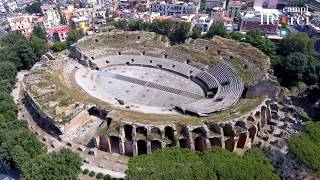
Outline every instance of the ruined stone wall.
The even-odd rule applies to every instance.
[[[84,110],[82,111],[69,121],[68,123],[64,124],[64,125],[63,129],[71,133],[73,133],[80,127],[90,121],[90,119],[89,112],[86,110]]]
[[[186,124],[167,124],[163,125],[141,124],[137,123],[133,120],[122,120],[117,127],[117,131],[110,132],[105,135],[96,138],[97,148],[108,152],[117,153],[128,156],[135,156],[143,154],[149,154],[159,149],[172,146],[179,146],[183,148],[187,148],[200,151],[204,151],[215,146],[224,148],[232,152],[241,152],[250,148],[252,144],[257,143],[257,134],[271,121],[270,99],[267,99],[258,107],[245,115],[229,121],[220,122],[214,121],[208,121],[204,124],[199,126],[193,126]]]
[[[33,118],[38,125],[39,126],[45,130],[50,134],[53,136],[58,137],[62,134],[61,130],[58,128],[54,121],[54,119],[41,111],[40,107],[32,96],[29,92],[25,90],[24,93],[24,100],[25,106],[29,113]]]
[[[69,49],[70,53],[70,56],[76,60],[81,64],[85,66],[88,66],[88,57],[82,53],[80,49],[75,45],[77,44],[72,44],[74,45],[71,45]]]

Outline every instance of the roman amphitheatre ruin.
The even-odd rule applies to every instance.
[[[70,47],[69,51],[54,55],[56,60],[49,56],[37,63],[23,81],[24,93],[24,104],[38,125],[56,139],[71,147],[76,146],[80,151],[85,148],[90,149],[91,154],[101,151],[119,154],[126,156],[135,156],[143,154],[150,154],[159,149],[172,146],[178,146],[202,151],[216,146],[240,153],[250,148],[252,144],[258,143],[258,133],[266,127],[271,118],[270,97],[274,95],[270,89],[266,88],[270,79],[268,73],[270,64],[268,57],[255,48],[245,43],[237,42],[219,37],[215,37],[211,40],[187,40],[185,44],[175,45],[170,45],[166,37],[149,32],[133,32],[111,31],[85,37]]]

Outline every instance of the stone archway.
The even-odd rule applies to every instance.
[[[179,144],[181,148],[189,148],[190,150],[191,147],[190,140],[186,138],[182,138],[180,139],[179,140]]]
[[[137,144],[138,148],[138,155],[147,154],[147,144],[145,140],[138,140]]]
[[[255,138],[257,131],[256,127],[254,126],[252,126],[248,129],[249,133],[249,137],[251,140],[251,142],[253,142]]]
[[[206,138],[202,137],[203,136],[199,136],[195,138],[195,143],[194,141],[195,146],[195,150],[203,152],[203,151],[207,150]]]
[[[133,126],[128,124],[124,125],[125,138],[128,140],[132,140],[132,138]]]
[[[216,134],[220,134],[219,135],[221,134],[221,129],[219,125],[217,123],[213,122],[209,122],[207,126],[208,126],[209,130]]]
[[[137,127],[136,129],[136,133],[139,137],[139,135],[145,137],[146,139],[147,135],[147,129],[145,127],[139,126],[141,127]]]
[[[228,139],[225,141],[225,149],[230,150],[228,151],[233,152],[235,147],[235,141],[233,137]]]
[[[125,141],[124,144],[125,155],[128,156],[133,156],[133,141],[129,140],[127,141]]]
[[[266,108],[267,107],[263,106],[261,108],[261,128],[263,128],[265,126],[266,122]]]
[[[234,137],[235,135],[235,133],[231,124],[225,124],[225,126],[223,128],[224,136]]]
[[[242,148],[242,150],[245,146],[247,138],[247,134],[246,133],[242,133],[241,135],[240,133],[237,143],[237,148]]]
[[[109,136],[110,150],[110,152],[115,153],[116,153],[120,154],[120,150],[119,146],[120,142],[120,138],[116,136]]]
[[[162,148],[161,143],[160,141],[156,140],[152,140],[151,143],[151,151],[153,152]]]
[[[212,147],[222,147],[222,139],[219,137],[214,137],[209,139],[211,146]]]

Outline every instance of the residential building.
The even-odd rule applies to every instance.
[[[51,28],[52,29],[47,29],[48,36],[54,41],[66,41],[67,36],[70,30],[69,26],[65,25],[62,25],[62,26]]]
[[[70,24],[72,18],[80,16],[84,16],[91,17],[93,14],[94,9],[92,8],[74,8],[74,6],[72,5],[68,5],[66,8],[61,10],[63,22],[65,24]]]
[[[239,18],[240,18],[240,13],[241,7],[242,5],[240,0],[233,0],[229,1],[227,8],[227,12],[226,15],[230,17]]]
[[[196,20],[195,25],[195,27],[201,28],[203,32],[207,32],[212,24],[213,24],[213,18],[208,16],[201,16]]]
[[[47,17],[47,20],[45,26],[47,28],[52,28],[61,25],[61,19],[57,6],[54,4],[45,4],[41,6],[41,10],[43,15]]]
[[[216,7],[222,7],[224,2],[225,1],[219,0],[206,0],[205,3],[205,9],[207,10],[211,10]]]
[[[180,16],[186,14],[198,14],[199,6],[199,4],[187,3],[178,1],[171,3],[167,3],[163,1],[162,2],[158,2],[151,4],[151,11],[154,12],[159,12],[161,16],[165,15],[170,16]]]
[[[19,31],[27,37],[31,35],[35,22],[37,22],[37,21],[39,17],[35,15],[23,14],[22,14],[15,16],[11,17],[7,17],[7,20],[9,24],[11,32],[12,31]]]
[[[315,37],[319,38],[320,36],[320,16],[316,16],[318,17],[314,17],[310,22],[308,26],[310,30],[310,34],[314,37]]]
[[[17,2],[13,0],[9,1],[7,1],[6,4],[7,10],[11,13],[15,12],[18,8]]]
[[[78,29],[78,30],[82,30],[85,34],[86,33],[91,29],[90,21],[91,21],[90,17],[84,16],[78,16],[73,18],[72,19],[72,25]]]
[[[241,18],[240,31],[243,32],[247,32],[254,29],[258,29],[260,30],[262,34],[267,35],[274,34],[272,35],[278,34],[278,26],[275,22],[274,24],[270,23],[268,25],[266,16],[265,15],[262,21],[264,22],[262,24],[261,21],[261,14],[256,12],[256,13],[251,14],[247,14],[243,17]]]

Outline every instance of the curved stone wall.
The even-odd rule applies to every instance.
[[[126,119],[119,122],[112,122],[113,116],[112,110],[108,115],[107,118],[112,120],[110,126],[114,123],[119,124],[115,127],[112,127],[116,130],[102,136],[94,137],[95,144],[98,149],[109,152],[130,156],[135,156],[143,154],[149,154],[158,149],[173,146],[179,146],[183,148],[188,148],[200,151],[206,150],[212,147],[218,146],[233,152],[233,151],[238,152],[244,151],[251,147],[252,144],[257,143],[257,135],[262,128],[271,120],[270,99],[266,99],[262,104],[248,114],[232,120],[223,122],[209,121],[205,122],[203,125],[193,126],[186,124],[165,124],[161,125],[136,123],[135,120]]]

